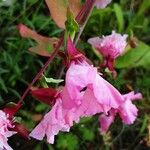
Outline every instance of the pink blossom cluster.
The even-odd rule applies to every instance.
[[[121,95],[118,90],[105,80],[101,76],[96,67],[92,65],[88,64],[85,58],[82,54],[80,56],[78,51],[74,47],[72,42],[69,38],[68,43],[68,55],[76,55],[70,62],[69,68],[66,74],[65,85],[62,89],[57,96],[55,105],[52,108],[44,117],[43,119],[35,128],[31,133],[30,136],[39,140],[42,140],[46,135],[48,143],[54,143],[54,137],[61,131],[69,132],[70,128],[73,126],[74,122],[79,123],[80,118],[92,116],[96,114],[100,114],[100,126],[102,133],[106,132],[111,124],[114,120],[117,113],[119,114],[124,124],[132,124],[135,120],[137,116],[137,110],[136,106],[132,102],[132,100],[143,98],[140,93],[136,94],[133,92],[125,95]]]
[[[9,130],[12,129],[14,127],[8,117],[8,116],[4,111],[0,110],[0,150],[12,150],[12,149],[8,144],[7,142],[9,137],[16,133],[16,132]]]

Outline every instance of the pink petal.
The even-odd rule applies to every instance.
[[[133,124],[133,123],[135,120],[137,116],[138,110],[134,104],[132,104],[131,100],[126,100],[119,109],[119,114],[125,124]]]
[[[16,132],[8,130],[12,128],[13,128],[13,124],[12,126],[10,119],[9,121],[9,117],[4,111],[0,110],[0,149],[4,150],[4,149],[8,150],[12,150],[12,148],[8,145],[7,140],[8,142],[8,137],[9,137],[16,133]]]
[[[113,109],[111,112],[110,110],[110,114],[106,116],[107,115],[102,114],[102,116],[101,114],[99,118],[100,128],[100,132],[103,134],[107,132],[110,126],[114,121],[116,113]]]
[[[55,135],[57,135],[59,131],[69,131],[69,125],[67,125],[64,119],[63,114],[61,99],[57,99],[56,103],[55,104],[51,110],[51,111],[46,114],[43,119],[35,128],[30,134],[30,136],[39,140],[42,140],[45,136],[46,134],[47,138],[47,141],[52,144],[54,143],[54,139]]]
[[[97,71],[96,68],[92,67],[90,69],[89,65],[82,63],[82,65],[77,65],[73,63],[72,63],[66,74],[66,86],[68,89],[69,94],[71,97],[71,99],[77,98],[81,90],[87,86],[89,84],[93,83],[96,76]]]
[[[95,5],[97,8],[104,8],[113,0],[96,0]]]
[[[99,103],[109,106],[113,108],[118,108],[119,106],[123,101],[122,95],[120,94],[118,90],[105,80],[99,75],[97,73],[97,77],[96,75],[95,81],[93,85],[93,89],[95,96],[97,99]]]
[[[100,104],[99,104],[94,95],[93,91],[91,89],[87,89],[84,93],[83,99],[81,103],[78,107],[75,113],[76,116],[83,117],[92,116],[98,113],[100,113],[104,111],[103,108],[104,107]],[[108,110],[110,109],[109,107]]]
[[[143,98],[141,93],[136,93],[136,95],[134,91],[131,92],[127,94],[123,95],[124,99],[137,100],[142,99]]]

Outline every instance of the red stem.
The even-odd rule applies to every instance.
[[[54,50],[50,57],[47,61],[44,66],[40,71],[35,77],[29,85],[23,94],[21,98],[18,103],[18,105],[20,105],[30,90],[33,85],[40,77],[46,69],[48,66],[52,61],[57,54],[59,49],[62,44],[64,40],[63,36],[62,36],[59,41]]]

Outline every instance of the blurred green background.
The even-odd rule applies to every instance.
[[[141,101],[135,102],[139,109],[139,114],[138,118],[134,124],[130,126],[124,126],[118,118],[106,136],[100,135],[99,131],[98,116],[90,118],[85,118],[81,119],[80,123],[75,125],[74,126],[69,133],[60,133],[56,138],[55,145],[48,145],[45,141],[40,142],[35,140],[27,141],[16,135],[11,138],[9,142],[15,150],[52,150],[56,149],[67,150],[118,150],[146,150],[150,149],[150,46],[150,0],[113,0],[113,2],[106,8],[102,10],[94,9],[94,10],[82,35],[79,43],[77,47],[84,50],[85,53],[97,66],[100,59],[87,42],[88,38],[103,35],[110,34],[112,30],[118,31],[116,32],[129,34],[129,43],[135,48],[132,48],[123,56],[119,58],[116,63],[116,68],[118,75],[117,79],[115,80],[107,73],[106,78],[123,93],[133,90],[142,92],[144,99]],[[2,108],[7,103],[12,101],[17,102],[24,90],[47,60],[47,58],[30,53],[27,49],[30,47],[35,45],[36,43],[30,39],[25,39],[21,38],[16,26],[20,23],[24,24],[43,35],[51,37],[59,37],[62,30],[58,28],[50,17],[49,12],[44,0],[0,0],[0,107]],[[36,101],[29,95],[26,99],[22,110],[19,111],[18,116],[22,117],[22,122],[30,129],[34,127],[37,122],[38,118],[48,110],[48,106],[45,105]],[[48,68],[44,74],[49,77],[59,78],[61,73],[62,79],[64,74],[60,58],[56,57],[53,62]]]

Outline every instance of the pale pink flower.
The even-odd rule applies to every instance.
[[[8,118],[8,114],[7,116],[6,113],[1,110],[0,111],[0,150],[12,150],[12,148],[8,145],[7,140],[8,142],[8,137],[9,137],[16,133],[17,132],[11,131],[8,129],[13,128],[13,126],[11,122]]]
[[[116,89],[109,83],[101,77],[97,70],[97,68],[90,65],[85,62],[83,62],[79,64],[72,63],[70,67],[67,72],[66,77],[66,86],[68,89],[69,94],[74,102],[76,101],[76,104],[81,104],[80,99],[74,99],[74,97],[78,97],[78,95],[83,93],[82,90],[84,91],[84,88],[89,89],[92,91],[94,96],[96,100],[102,107],[105,111],[105,108],[118,108],[122,102],[123,100],[121,95],[118,91],[117,89]],[[108,111],[107,109],[106,112]]]
[[[97,49],[103,56],[108,58],[108,57],[116,59],[114,58],[116,58],[123,53],[124,50],[127,44],[126,40],[127,36],[126,34],[122,36],[122,35],[117,33],[114,31],[112,31],[112,34],[107,36],[103,36],[102,38],[98,37],[90,38],[88,41],[91,45]]]
[[[109,128],[109,127],[114,120],[117,113],[119,114],[124,124],[133,124],[133,123],[135,120],[137,116],[138,109],[136,107],[132,102],[133,100],[142,99],[142,94],[140,93],[135,94],[134,92],[130,92],[130,93],[123,95],[122,95],[124,99],[124,101],[120,106],[118,109],[113,109],[109,111],[109,115],[104,115],[106,114],[101,115],[99,119],[101,128],[101,133],[106,133]]]
[[[88,44],[89,43],[94,47],[102,54],[105,59],[105,63],[102,65],[107,66],[108,66],[108,67],[112,72],[114,69],[113,70],[114,60],[124,52],[126,45],[127,47],[127,41],[126,43],[127,36],[126,34],[124,35],[119,34],[114,31],[112,31],[112,34],[107,36],[103,36],[102,38],[98,37],[91,38],[88,40]]]
[[[95,5],[98,9],[100,8],[104,8],[113,0],[96,0]]]

